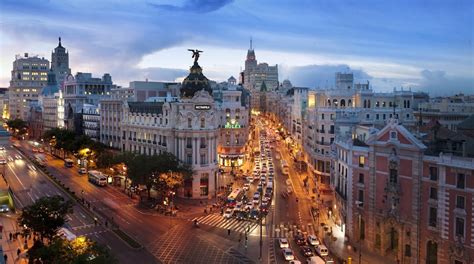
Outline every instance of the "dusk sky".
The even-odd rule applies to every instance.
[[[312,87],[332,85],[335,71],[353,70],[359,81],[370,80],[375,91],[391,91],[394,86],[426,91],[434,95],[445,95],[459,92],[474,93],[474,40],[474,1],[350,1],[242,0],[132,1],[91,0],[79,1],[51,0],[43,1],[0,0],[0,87],[7,87],[15,54],[28,53],[51,59],[51,50],[57,46],[58,36],[62,37],[62,43],[69,51],[72,72],[90,72],[99,77],[106,72],[110,73],[115,83],[128,87],[128,81],[141,80],[173,81],[183,79],[192,63],[190,48],[204,50],[199,62],[209,80],[223,81],[233,74],[236,78],[243,65],[251,36],[258,61],[279,65],[279,80],[289,79],[294,85]]]

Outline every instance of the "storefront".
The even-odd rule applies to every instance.
[[[245,159],[245,155],[243,154],[230,155],[224,154],[220,154],[218,155],[219,161],[219,166],[228,167],[239,167],[243,165]]]

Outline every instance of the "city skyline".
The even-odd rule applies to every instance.
[[[391,91],[395,86],[428,92],[433,95],[446,95],[460,92],[469,93],[473,88],[472,12],[472,2],[458,2],[454,5],[440,2],[408,2],[380,5],[375,2],[323,3],[304,2],[297,4],[282,1],[270,3],[246,1],[164,1],[149,2],[135,1],[125,3],[82,1],[67,3],[52,1],[46,3],[30,1],[20,3],[5,1],[0,4],[2,11],[0,38],[4,40],[0,44],[2,55],[0,85],[8,87],[9,69],[15,54],[36,53],[48,59],[50,51],[57,45],[57,37],[62,36],[64,46],[70,51],[72,72],[91,72],[98,77],[108,71],[118,85],[127,86],[130,80],[180,80],[185,76],[191,63],[187,48],[198,48],[204,51],[201,62],[211,80],[223,81],[240,73],[251,37],[258,61],[279,65],[280,81],[288,78],[294,85],[312,87],[332,86],[334,72],[352,70],[359,81],[369,80],[376,91]],[[98,11],[107,8],[109,12]]]

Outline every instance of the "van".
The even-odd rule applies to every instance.
[[[316,253],[321,256],[323,257],[328,255],[328,250],[326,246],[322,244],[320,244],[320,245],[316,247]]]

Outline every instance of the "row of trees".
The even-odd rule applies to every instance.
[[[37,234],[39,237],[28,251],[29,263],[117,263],[116,258],[103,246],[84,237],[79,237],[72,240],[68,240],[58,234],[58,230],[66,223],[66,215],[72,212],[73,203],[70,201],[66,201],[60,196],[54,196],[50,197],[44,197],[39,199],[33,204],[23,208],[21,215],[18,219],[18,223],[23,229],[23,233],[25,236],[33,234]]]
[[[22,136],[26,134],[28,130],[28,125],[26,121],[17,118],[17,119],[8,120],[6,123],[8,127],[12,130],[14,135],[17,136]]]

